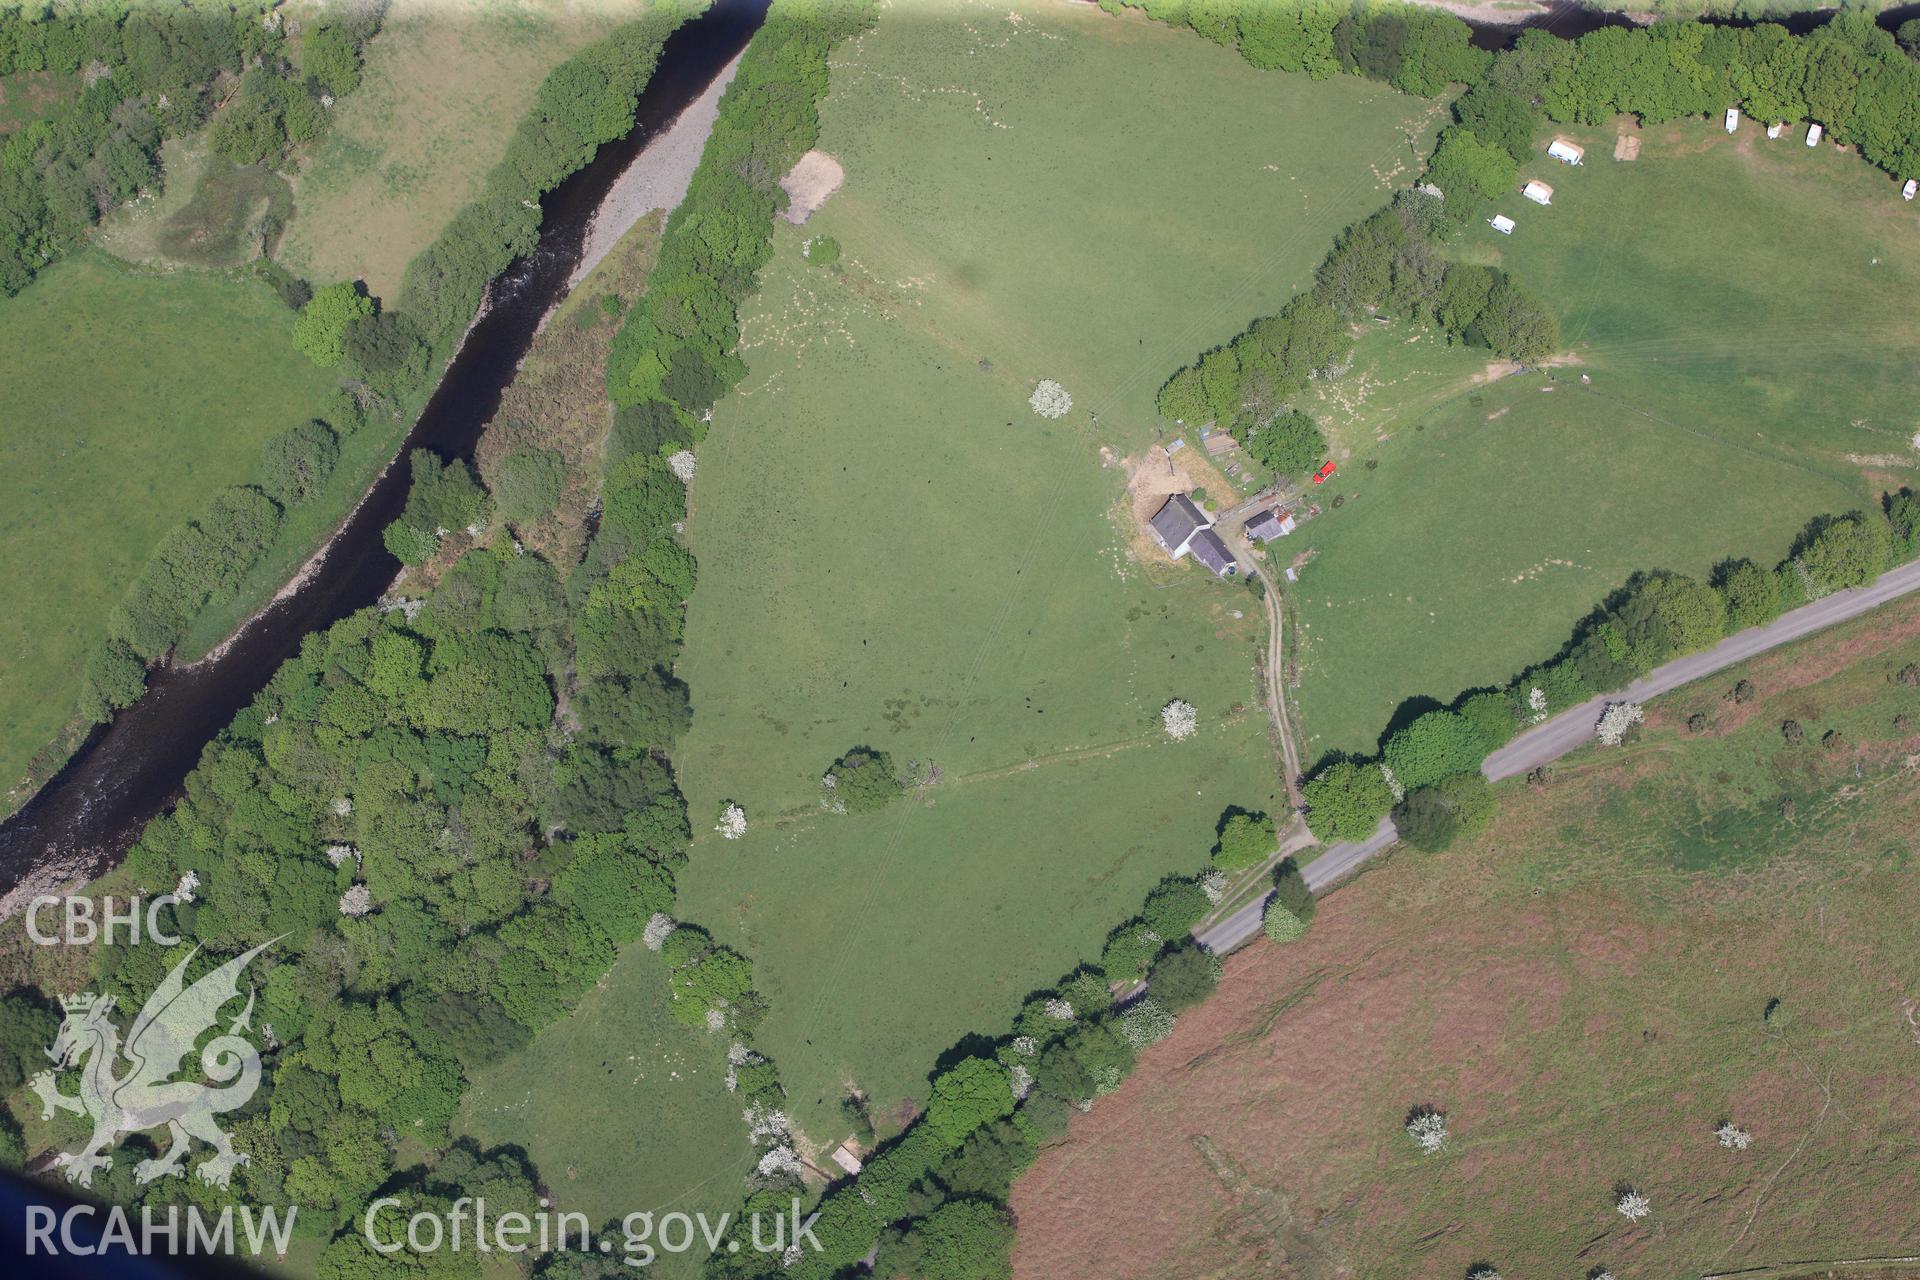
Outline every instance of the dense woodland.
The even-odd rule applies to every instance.
[[[177,807],[151,824],[126,859],[126,875],[151,893],[183,885],[195,901],[179,911],[182,933],[210,960],[285,934],[260,999],[270,1079],[235,1135],[254,1157],[226,1192],[191,1182],[134,1186],[130,1151],[98,1193],[127,1204],[158,1197],[301,1205],[301,1228],[330,1238],[384,1184],[412,1203],[494,1187],[503,1204],[532,1203],[534,1174],[520,1158],[446,1143],[466,1069],[507,1052],[563,1014],[672,900],[672,873],[691,836],[668,756],[689,715],[685,690],[670,677],[693,563],[668,535],[684,513],[684,490],[659,456],[662,440],[618,458],[606,476],[607,508],[584,565],[552,565],[494,530],[492,502],[464,464],[416,453],[408,505],[387,541],[409,563],[429,558],[449,530],[466,529],[484,544],[444,568],[427,598],[365,610],[314,636],[204,752]],[[414,265],[409,293],[445,310],[407,334],[418,346],[459,336],[500,256],[486,209],[546,190],[628,127],[661,43],[685,12],[666,10],[629,24],[554,72],[485,196]],[[338,453],[334,425],[302,424],[267,445],[256,484],[223,493],[208,515],[169,538],[115,619],[125,698],[137,693],[141,659],[165,650],[195,606],[250,565],[282,506],[310,499]],[[407,312],[323,304],[303,344],[330,356],[334,315],[339,358],[356,375],[340,416],[397,412],[424,389],[427,363],[370,368],[356,331]],[[747,1023],[747,965],[677,928],[661,944],[681,964],[671,977],[677,1012],[700,1025],[720,1007]],[[141,946],[102,951],[96,981],[135,1007],[179,954]],[[372,1253],[349,1231],[321,1254],[322,1276],[382,1275],[402,1266]],[[46,1029],[47,1003],[38,993],[15,992],[5,1000],[0,1042],[22,1046]],[[429,1158],[396,1175],[402,1139]],[[9,1120],[0,1134],[12,1162],[23,1155]],[[532,235],[538,206],[512,215]]]
[[[668,222],[648,292],[623,324],[605,375],[612,411],[599,522],[580,564],[553,564],[515,544],[495,518],[522,498],[484,490],[464,464],[416,454],[411,497],[387,544],[406,563],[434,561],[450,531],[467,529],[477,545],[442,568],[425,599],[365,610],[314,636],[205,751],[177,808],[150,824],[125,867],[141,889],[189,888],[182,931],[216,957],[285,935],[260,997],[270,1082],[233,1127],[253,1159],[226,1192],[194,1182],[133,1186],[127,1149],[100,1195],[300,1204],[302,1230],[326,1236],[320,1276],[475,1275],[475,1254],[381,1257],[346,1226],[376,1192],[444,1212],[462,1195],[527,1209],[542,1180],[518,1153],[480,1151],[447,1137],[468,1070],[511,1051],[568,1011],[629,943],[656,951],[677,1018],[719,1030],[756,1158],[745,1207],[780,1212],[803,1187],[776,1066],[753,1046],[763,1007],[749,960],[671,913],[692,826],[670,757],[694,710],[673,670],[697,567],[676,533],[686,496],[665,458],[701,439],[707,410],[742,375],[737,312],[770,254],[781,176],[816,140],[831,48],[872,20],[864,0],[777,0],[732,83],[688,197]],[[924,1115],[821,1200],[817,1255],[714,1254],[712,1277],[836,1275],[879,1245],[877,1272],[951,1280],[1008,1273],[1010,1184],[1070,1116],[1119,1086],[1137,1056],[1216,983],[1219,962],[1187,937],[1235,872],[1261,863],[1275,848],[1270,820],[1230,810],[1209,865],[1160,884],[1090,963],[1028,998],[989,1048],[938,1067]],[[155,562],[116,628],[122,694],[177,625],[182,604],[222,588],[276,510],[310,496],[362,414],[398,412],[457,341],[490,278],[532,243],[539,216],[528,204],[624,129],[674,13],[640,20],[555,72],[486,191],[412,267],[392,308],[350,290],[314,296],[302,346],[341,363],[356,388],[335,423],[297,426],[268,446],[256,485],[234,490]],[[1729,562],[1709,584],[1650,574],[1608,601],[1555,661],[1407,727],[1375,762],[1336,762],[1309,787],[1315,832],[1340,839],[1401,802],[1403,823],[1436,845],[1482,812],[1469,783],[1485,753],[1545,707],[1554,710],[1810,597],[1863,581],[1917,548],[1920,505],[1900,494],[1884,510],[1819,522],[1776,570]],[[1234,342],[1230,380],[1201,366],[1177,378],[1182,412],[1270,426],[1275,460],[1313,453],[1312,428],[1280,412],[1313,372],[1341,359],[1351,316],[1382,307],[1518,355],[1545,341],[1541,308],[1500,277],[1445,263],[1434,249],[1455,213],[1430,196],[1409,196],[1343,235],[1311,291]],[[1372,67],[1419,93],[1491,75],[1486,61],[1439,21],[1388,59],[1372,22],[1340,7],[1328,28],[1325,72]],[[18,1085],[53,1025],[40,994],[16,991],[0,1003],[0,1088]],[[136,1006],[173,958],[154,947],[102,951],[98,981]],[[1283,863],[1266,931],[1277,942],[1300,936],[1313,896]],[[541,1275],[611,1274],[605,1260],[564,1254],[534,1263]],[[1231,39],[1285,66],[1286,32],[1251,37],[1234,18]],[[19,1161],[20,1135],[0,1122],[0,1148]],[[1430,178],[1452,173],[1444,137]],[[1463,135],[1485,102],[1460,109]]]
[[[407,269],[399,301],[389,308],[350,281],[313,289],[266,262],[262,270],[300,314],[293,337],[299,352],[323,367],[341,369],[342,389],[329,419],[295,426],[265,447],[256,483],[227,489],[201,516],[163,539],[111,618],[105,641],[90,656],[77,714],[89,723],[103,720],[141,696],[148,667],[168,655],[206,603],[231,593],[277,537],[286,507],[317,493],[338,454],[337,439],[375,421],[390,431],[415,414],[479,308],[487,285],[538,241],[541,213],[538,199],[589,160],[601,144],[627,132],[664,40],[692,11],[687,4],[660,4],[586,48],[548,77],[479,198],[465,207]],[[445,533],[463,529],[481,513],[478,505],[452,512],[418,498],[387,545],[405,564],[424,561]],[[281,477],[291,468],[304,478],[295,485]]]
[[[157,152],[163,140],[196,131],[213,119],[210,140],[214,150],[239,164],[276,163],[291,144],[316,139],[327,127],[332,103],[359,85],[361,44],[379,28],[383,0],[333,6],[300,30],[292,31],[272,0],[103,2],[96,0],[58,0],[53,4],[10,1],[0,4],[0,75],[37,72],[82,79],[84,88],[45,116],[6,136],[0,148],[0,295],[26,287],[43,265],[67,251],[105,212],[158,185]]]

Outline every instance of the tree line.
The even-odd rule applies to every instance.
[[[191,978],[222,957],[285,934],[259,997],[269,1082],[235,1130],[253,1158],[229,1188],[131,1181],[137,1139],[102,1193],[122,1203],[181,1196],[202,1203],[296,1203],[324,1243],[317,1269],[325,1278],[387,1275],[396,1264],[369,1251],[351,1221],[379,1188],[442,1209],[480,1182],[499,1186],[503,1204],[532,1200],[537,1174],[519,1155],[448,1144],[448,1127],[469,1073],[566,1013],[626,943],[645,940],[673,903],[673,875],[692,836],[669,756],[690,715],[685,690],[672,676],[693,562],[665,537],[684,512],[684,492],[654,443],[610,466],[607,511],[583,565],[555,565],[522,550],[492,520],[492,502],[464,465],[416,455],[408,504],[388,542],[416,554],[450,522],[480,533],[423,600],[370,607],[311,637],[204,751],[174,809],[149,823],[124,863],[129,880],[149,892],[183,891],[178,932],[203,950]],[[221,495],[208,515],[169,540],[115,617],[126,696],[211,590],[227,589],[267,538],[281,506],[310,498],[338,453],[332,427],[308,423],[268,443],[256,483]],[[750,965],[684,926],[659,939],[677,1014],[702,1025],[719,1015],[745,1037],[754,1021]],[[96,955],[96,983],[137,1006],[179,954],[148,946],[105,948]],[[601,132],[630,121],[639,86],[626,79],[595,102]],[[563,67],[549,83],[605,84],[609,50],[637,48],[618,38],[586,51],[586,74]],[[0,1007],[0,1030],[44,1021],[45,998],[16,991]],[[674,20],[655,14],[634,25],[654,54]],[[4,1131],[0,1149],[18,1159],[19,1134]]]
[[[0,75],[39,72],[83,79],[79,93],[6,137],[0,148],[0,295],[23,289],[46,264],[64,254],[106,212],[158,184],[157,154],[162,140],[193,132],[212,121],[209,143],[216,152],[242,165],[277,161],[290,145],[319,137],[329,124],[328,108],[359,84],[361,47],[380,26],[384,3],[332,7],[293,31],[273,0],[233,0],[229,3],[110,5],[62,0],[52,4],[0,5]]]
[[[1350,324],[1367,316],[1392,316],[1439,328],[1451,337],[1513,360],[1538,359],[1559,346],[1558,320],[1546,304],[1494,268],[1446,260],[1438,243],[1472,213],[1458,183],[1444,199],[1421,187],[1401,191],[1391,205],[1344,231],[1316,272],[1314,286],[1273,315],[1256,319],[1242,334],[1174,374],[1160,389],[1155,405],[1163,417],[1190,424],[1212,423],[1246,433],[1250,443],[1258,441],[1256,456],[1279,470],[1306,470],[1322,453],[1289,406],[1314,378],[1337,377],[1349,364],[1355,343]],[[1452,180],[1459,144],[1443,134],[1430,175]]]
[[[1374,314],[1412,320],[1505,358],[1525,361],[1547,356],[1560,342],[1557,319],[1546,304],[1495,269],[1445,260],[1439,246],[1515,186],[1543,119],[1593,124],[1622,112],[1653,124],[1742,104],[1758,120],[1820,120],[1832,137],[1898,177],[1920,172],[1920,66],[1865,12],[1844,13],[1804,37],[1769,22],[1747,28],[1671,21],[1642,28],[1606,27],[1570,41],[1532,28],[1499,55],[1472,47],[1468,26],[1445,12],[1393,2],[1280,6],[1253,0],[1155,0],[1142,6],[1149,15],[1235,47],[1255,65],[1313,75],[1359,74],[1426,97],[1464,83],[1419,186],[1397,193],[1392,205],[1346,231],[1320,268],[1312,290],[1178,372],[1161,388],[1157,408],[1169,419],[1258,433],[1316,378],[1338,376],[1354,346],[1345,324]],[[1100,0],[1111,13],[1126,7],[1121,0]]]
[[[338,455],[337,441],[371,418],[399,422],[424,398],[495,276],[537,243],[540,214],[537,198],[589,160],[599,144],[627,132],[664,40],[693,10],[687,3],[661,4],[587,47],[549,74],[480,198],[462,210],[408,268],[400,309],[384,309],[355,283],[336,283],[315,291],[268,262],[262,274],[300,314],[294,333],[295,348],[323,367],[340,367],[343,388],[327,421],[304,424],[266,444],[257,483],[223,491],[203,516],[172,531],[162,540],[110,619],[106,639],[89,653],[76,717],[88,726],[105,720],[141,696],[147,667],[169,653],[207,603],[231,592],[277,537],[285,507],[320,490]],[[480,513],[480,506],[426,485],[445,501],[414,501],[386,544],[403,563],[419,563],[430,555],[442,529],[462,529]],[[381,9],[377,6],[346,9],[304,34],[303,56],[339,84],[348,74],[348,50],[339,31],[371,31]],[[277,476],[290,469],[307,478],[290,491]],[[439,460],[417,453],[410,461],[422,475]],[[206,23],[178,29],[203,33]],[[285,452],[297,440],[301,457]],[[451,475],[471,474],[459,463]]]
[[[1014,1225],[1006,1206],[1014,1182],[1046,1145],[1064,1135],[1070,1118],[1120,1088],[1142,1050],[1171,1034],[1179,1015],[1211,994],[1222,972],[1219,958],[1196,943],[1189,933],[1219,900],[1220,882],[1209,875],[1168,876],[1145,896],[1140,912],[1111,931],[1099,962],[1082,964],[1050,988],[1029,994],[1004,1032],[993,1043],[931,1073],[928,1106],[918,1121],[867,1159],[859,1175],[836,1183],[820,1200],[814,1230],[822,1252],[807,1252],[783,1273],[777,1261],[713,1255],[707,1271],[714,1280],[787,1274],[808,1279],[841,1275],[878,1245],[875,1275],[911,1275],[933,1280],[967,1280],[1010,1275]],[[1269,935],[1297,939],[1313,915],[1314,897],[1289,859],[1274,872],[1274,916],[1293,923]],[[1224,820],[1216,868],[1232,861],[1230,828],[1237,811]],[[1265,824],[1261,859],[1273,852],[1273,827]]]
[[[1497,97],[1505,141],[1512,142],[1524,122],[1526,142],[1542,117],[1562,123],[1598,123],[1616,114],[1635,114],[1646,124],[1714,114],[1733,105],[1760,121],[1819,121],[1834,141],[1858,147],[1862,157],[1896,177],[1920,176],[1920,64],[1864,9],[1847,9],[1803,36],[1777,23],[1717,25],[1710,22],[1664,21],[1641,27],[1604,27],[1569,40],[1537,27],[1522,32],[1512,48],[1495,54],[1472,47],[1470,28],[1451,14],[1390,0],[1309,0],[1284,6],[1260,0],[1098,0],[1109,13],[1132,7],[1236,49],[1253,65],[1326,77],[1344,72],[1384,81],[1405,92],[1431,97],[1458,83]],[[1920,48],[1920,28],[1908,43]]]
[[[1447,708],[1429,711],[1385,737],[1375,759],[1338,758],[1325,763],[1303,787],[1306,824],[1323,842],[1362,840],[1390,811],[1410,841],[1426,849],[1442,848],[1490,817],[1492,802],[1481,768],[1484,760],[1523,730],[1595,697],[1616,690],[1674,658],[1709,648],[1729,634],[1765,624],[1789,610],[1835,592],[1868,584],[1889,568],[1920,556],[1920,498],[1906,489],[1885,496],[1880,508],[1819,517],[1808,524],[1787,557],[1769,570],[1744,557],[1720,562],[1706,581],[1662,570],[1637,574],[1581,621],[1559,655],[1524,670],[1504,687],[1468,692]]]
[[[230,596],[273,543],[288,509],[310,501],[323,491],[340,455],[340,439],[357,431],[364,421],[362,407],[349,393],[340,392],[327,419],[312,419],[279,433],[263,444],[251,483],[227,487],[214,497],[200,516],[166,533],[110,615],[105,638],[87,656],[76,715],[88,725],[104,722],[143,694],[148,667],[167,658],[206,605]]]

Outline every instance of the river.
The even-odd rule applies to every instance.
[[[381,542],[381,531],[403,508],[410,475],[398,462],[383,473],[304,581],[251,620],[215,657],[193,666],[155,672],[144,697],[86,743],[66,766],[0,832],[0,918],[18,908],[26,891],[94,875],[117,859],[149,820],[171,803],[203,747],[262,687],[307,635],[377,601],[400,567]],[[720,0],[668,39],[628,136],[602,147],[595,160],[544,198],[540,246],[495,281],[485,314],[476,324],[399,451],[427,447],[446,457],[468,458],[544,318],[563,297],[582,255],[595,214],[639,152],[690,107],[745,46],[765,15],[768,0]],[[1541,28],[1568,39],[1602,27],[1634,25],[1626,15],[1589,9],[1573,0],[1548,0],[1531,12],[1497,22],[1477,21],[1485,6],[1432,0],[1467,19],[1476,45],[1492,50],[1507,48],[1523,29]],[[1832,11],[1813,11],[1772,19],[1802,34],[1831,19]],[[1878,14],[1878,21],[1890,30],[1920,10],[1912,5]],[[1709,17],[1712,22],[1749,26],[1753,20]]]
[[[543,220],[539,246],[493,282],[485,312],[471,330],[400,449],[299,586],[256,615],[213,657],[195,665],[153,672],[145,696],[88,739],[63,770],[0,829],[0,887],[33,890],[97,874],[119,858],[149,820],[170,804],[207,743],[298,650],[302,638],[376,602],[401,567],[382,544],[382,530],[402,512],[411,479],[403,457],[414,448],[429,448],[446,458],[468,458],[547,314],[565,295],[597,210],[640,152],[691,105],[742,50],[764,17],[769,0],[719,0],[667,39],[654,75],[639,101],[635,126],[624,138],[602,146],[593,161],[542,198]],[[0,900],[0,916],[20,906],[18,892]]]

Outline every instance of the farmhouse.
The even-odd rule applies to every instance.
[[[1583,163],[1584,149],[1568,140],[1556,137],[1549,145],[1548,155],[1566,164],[1576,166]]]
[[[1194,535],[1210,526],[1210,522],[1199,508],[1184,494],[1177,493],[1170,496],[1148,523],[1157,542],[1172,556],[1177,558],[1185,553]]]
[[[1511,235],[1516,225],[1513,219],[1502,214],[1496,214],[1489,220],[1489,224],[1498,232],[1502,234]]]
[[[1175,560],[1189,553],[1218,576],[1227,576],[1237,571],[1237,562],[1217,534],[1212,531],[1212,520],[1185,494],[1172,494],[1148,523],[1154,538]]]
[[[1523,188],[1522,194],[1531,201],[1542,206],[1550,206],[1554,188],[1537,180],[1529,180]]]
[[[1291,511],[1283,509],[1262,511],[1247,522],[1245,530],[1249,537],[1264,543],[1289,534],[1296,528],[1296,521]]]

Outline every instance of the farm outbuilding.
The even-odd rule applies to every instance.
[[[1250,538],[1266,543],[1291,533],[1297,526],[1292,511],[1283,509],[1261,511],[1246,523],[1245,532]]]
[[[1584,149],[1567,139],[1556,137],[1547,148],[1549,156],[1569,165],[1579,165],[1583,163]]]
[[[1805,137],[1805,145],[1809,147],[1817,146],[1823,134],[1823,126],[1818,123],[1810,124]]]
[[[1527,199],[1541,206],[1550,206],[1554,189],[1546,183],[1536,180],[1529,180],[1523,188],[1522,193]]]
[[[1511,235],[1516,225],[1513,219],[1502,214],[1495,214],[1489,221],[1489,225],[1498,232],[1502,234]]]

